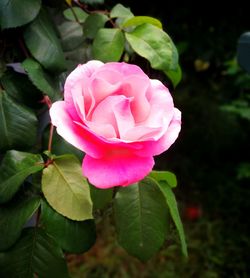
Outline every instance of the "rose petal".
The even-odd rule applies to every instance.
[[[117,156],[113,157],[111,156],[104,158],[100,159],[96,159],[86,155],[84,158],[82,168],[83,166],[83,174],[88,178],[89,182],[99,188],[108,188],[116,186],[126,186],[136,182],[144,178],[152,169],[154,165],[154,161],[152,157],[125,156],[123,157]]]
[[[102,67],[106,70],[107,69],[115,70],[121,73],[122,73],[122,75],[126,77],[130,75],[135,75],[145,77],[146,75],[140,67],[136,65],[130,64],[123,62],[110,62],[108,63],[107,63]]]
[[[124,139],[131,142],[136,141],[154,140],[154,138],[157,138],[161,133],[162,127],[149,127],[141,125],[139,126],[135,126],[135,127],[128,130],[127,131],[124,135],[123,139]]]
[[[150,110],[150,105],[146,95],[147,90],[150,85],[149,78],[146,76],[143,77],[139,76],[131,75],[128,77],[124,78],[121,92],[118,94],[122,94],[128,97],[133,97],[133,100],[131,104],[131,110],[136,123],[138,123],[144,121],[148,117]]]
[[[132,128],[134,125],[134,120],[130,110],[130,99],[129,99],[122,95],[114,96],[109,96],[100,103],[95,109],[93,113],[91,121],[85,123],[94,131],[96,130],[91,127],[93,123],[100,126],[100,130],[96,134],[103,135],[102,127],[105,128],[104,125],[111,124],[116,132],[116,136],[112,136],[118,138],[122,138],[123,134],[128,129]],[[112,138],[108,137],[104,136],[107,138]]]
[[[84,105],[86,114],[92,105],[93,107],[93,97],[88,89],[89,80],[91,76],[97,69],[103,65],[101,61],[92,60],[87,63],[82,65],[78,65],[76,69],[70,73],[65,82],[64,89],[64,99],[68,106],[68,110],[73,118],[76,120],[80,115],[76,113],[80,111],[75,108],[76,102],[75,97],[79,96],[78,97],[78,101],[80,101],[78,104],[78,108]],[[80,95],[84,96],[84,103],[80,99]]]
[[[178,109],[174,108],[174,115],[166,132],[159,140],[155,141],[151,140],[152,141],[147,141],[141,142],[142,145],[142,149],[140,150],[135,151],[136,154],[140,156],[144,156],[153,155],[153,156],[158,155],[167,150],[174,143],[178,136],[181,129],[181,113]]]
[[[103,79],[99,78],[94,78],[91,82],[90,87],[91,85],[91,91],[93,96],[95,100],[95,107],[103,100],[107,97],[111,95],[112,95],[118,91],[119,91],[121,85],[120,82],[116,83],[117,84],[112,84]],[[88,115],[88,117],[91,117],[91,112],[93,111],[90,111]]]
[[[102,157],[105,152],[105,149],[103,145],[100,141],[96,140],[96,137],[90,133],[89,133],[79,125],[74,122],[70,116],[67,111],[67,104],[63,101],[58,101],[54,103],[50,109],[50,115],[52,124],[57,127],[57,133],[64,138],[64,139],[77,148],[87,153],[96,158]]]
[[[151,84],[150,89],[147,93],[148,98],[149,96],[149,91],[151,96],[150,97],[149,101],[150,105],[150,112],[148,117],[146,121],[142,123],[143,125],[151,127],[163,127],[164,132],[165,131],[173,117],[174,111],[173,113],[174,105],[173,100],[171,95],[168,89],[158,80],[150,80]]]

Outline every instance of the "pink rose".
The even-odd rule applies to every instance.
[[[167,150],[174,142],[178,136],[181,126],[181,112],[174,107],[173,100],[169,91],[160,81],[149,78],[138,66],[125,63],[112,62],[104,64],[102,62],[93,60],[76,68],[67,78],[65,83],[64,100],[53,103],[50,112],[52,122],[57,128],[57,132],[67,141],[79,149],[86,153],[82,165],[83,173],[94,186],[101,188],[108,188],[116,186],[127,186],[144,178],[152,169],[154,165],[153,156],[158,155]]]

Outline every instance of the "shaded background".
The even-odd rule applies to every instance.
[[[96,277],[236,277],[250,277],[249,203],[250,197],[249,145],[250,129],[250,110],[249,106],[250,84],[249,75],[237,65],[236,58],[237,42],[243,32],[250,30],[249,11],[245,4],[240,2],[219,6],[208,1],[193,4],[189,1],[185,4],[175,1],[168,2],[154,1],[148,3],[133,1],[119,1],[125,6],[130,7],[134,15],[149,15],[162,20],[164,30],[169,34],[179,49],[181,66],[183,71],[183,80],[174,91],[169,84],[176,106],[182,111],[183,119],[182,130],[178,139],[169,151],[156,158],[156,169],[168,170],[176,172],[179,184],[176,192],[179,206],[181,211],[189,249],[189,258],[187,262],[181,255],[177,236],[168,240],[160,252],[148,262],[144,264],[130,257],[115,244],[114,233],[110,227],[110,219],[106,217],[100,225],[98,240],[93,250],[80,257],[69,256],[72,273],[77,277]],[[157,77],[167,84],[167,80],[158,72],[147,72],[152,77]],[[111,8],[118,2],[114,1],[106,1],[105,8]],[[245,112],[238,108],[237,103],[244,101]],[[139,58],[135,62],[147,67],[143,59]]]

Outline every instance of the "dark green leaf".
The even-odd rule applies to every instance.
[[[79,221],[93,218],[92,213],[92,202],[90,196],[89,186],[86,180],[82,175],[82,170],[77,159],[73,156],[68,156],[64,158],[59,158],[53,161],[54,162],[44,169],[42,179],[42,189],[45,196],[48,202],[56,211],[70,219]]]
[[[176,70],[168,70],[164,72],[168,77],[171,81],[174,87],[174,88],[178,85],[182,78],[182,71],[180,66],[179,63]]]
[[[125,7],[121,4],[116,4],[112,9],[110,13],[110,17],[113,18],[122,18],[126,19],[130,18],[134,16],[132,12],[131,13],[130,9]]]
[[[69,278],[67,267],[62,251],[52,238],[45,233],[42,229],[38,228],[27,228],[23,230],[21,237],[17,242],[8,252],[4,253],[0,253],[0,276],[8,278],[32,278],[36,275],[40,278],[58,277],[63,278]]]
[[[181,219],[179,213],[177,204],[174,193],[173,192],[170,185],[166,182],[157,182],[157,184],[160,189],[165,197],[166,201],[170,211],[171,216],[174,222],[179,235],[180,240],[183,254],[187,257],[187,247],[185,239],[185,235]]]
[[[177,182],[176,175],[173,173],[169,171],[157,171],[153,170],[155,171],[150,171],[152,172],[148,175],[158,182],[166,182],[173,188],[177,186]]]
[[[238,42],[237,53],[237,58],[239,63],[241,67],[247,71],[249,74],[250,72],[250,32],[244,32],[240,37]]]
[[[12,150],[7,152],[1,164],[0,169],[0,203],[3,203],[9,201],[17,191],[25,179],[31,174],[42,170],[44,166],[43,161],[40,155],[23,152]]]
[[[37,88],[43,92],[43,93],[48,95],[51,99],[53,101],[60,99],[62,96],[60,92],[59,85],[59,81],[54,78],[43,70],[43,69],[39,63],[33,59],[29,58],[27,58],[22,64],[23,67],[27,73],[30,79]]]
[[[165,200],[155,181],[149,177],[140,182],[123,188],[120,188],[115,197],[114,204],[116,227],[118,236],[118,240],[121,246],[130,254],[144,261],[152,257],[159,249],[165,241],[166,234],[168,227],[168,220],[169,218],[168,211]]]
[[[18,148],[20,147],[23,148],[31,146],[35,143],[36,139],[37,127],[37,119],[34,112],[23,106],[17,103],[3,91],[0,91],[0,132],[1,136],[0,145],[0,149],[2,150]]]
[[[114,29],[106,28],[101,28],[97,33],[93,43],[93,55],[94,59],[100,60],[104,62],[115,61],[119,61],[123,52],[124,48],[125,39],[123,34],[121,30],[120,29],[112,28]]]
[[[85,252],[95,243],[96,237],[95,227],[94,220],[76,221],[71,220],[59,214],[49,206],[47,202],[43,201],[42,204],[41,220],[44,227],[47,233],[54,237],[54,238],[61,248],[68,252],[79,253]]]
[[[88,14],[80,8],[78,7],[74,7],[66,9],[63,13],[65,17],[65,18],[71,21],[76,21],[82,23],[85,21],[88,16]]]
[[[42,98],[42,94],[40,90],[39,90],[33,85],[25,74],[18,73],[14,71],[10,70],[7,70],[1,78],[1,82],[5,90],[8,94],[9,95],[18,102],[24,103],[26,105],[30,107],[39,107],[39,102]]]
[[[176,48],[168,34],[163,31],[155,26],[150,24],[146,23],[136,27],[133,31],[129,33],[125,33],[126,38],[134,51],[141,56],[147,59],[150,63],[152,68],[165,71],[176,70],[178,65],[178,53]]]
[[[157,19],[152,17],[146,16],[134,16],[134,17],[127,19],[124,23],[123,21],[122,27],[125,28],[133,26],[142,25],[140,24],[148,23],[154,25],[159,28],[162,29],[162,23]]]
[[[83,29],[81,25],[79,23],[75,22],[64,22],[63,24],[58,27],[62,40],[62,46],[65,51],[73,50],[82,44],[83,44],[84,40],[83,33]]]
[[[46,10],[41,10],[41,11],[37,18],[25,28],[24,33],[24,39],[27,46],[32,55],[44,66],[44,68],[53,72],[60,72],[65,70],[66,66],[64,56],[60,42],[53,27],[53,23],[50,20],[45,11]]]
[[[94,13],[89,15],[84,23],[84,29],[83,29],[85,37],[92,39],[94,39],[99,29],[104,27],[105,23],[108,21],[108,17],[106,16],[107,15]]]
[[[21,26],[28,23],[34,19],[37,15],[38,14],[41,7],[41,0],[21,0],[23,1],[17,0],[1,0],[0,9],[0,24],[2,28],[2,29],[15,27],[20,26]]]
[[[101,189],[97,188],[94,186],[90,184],[90,189],[91,197],[93,204],[94,211],[96,209],[102,209],[106,207],[111,201],[113,196],[113,189]]]
[[[14,199],[13,201],[9,203],[4,206],[0,206],[0,250],[4,250],[7,249],[16,242],[20,235],[24,225],[31,217],[38,208],[40,204],[40,197],[35,197],[23,196],[17,200]]]

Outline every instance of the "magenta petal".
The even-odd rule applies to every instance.
[[[154,161],[153,157],[126,156],[122,157],[118,156],[114,157],[109,156],[109,157],[98,159],[93,158],[88,155],[87,154],[84,158],[82,166],[83,168],[83,173],[88,179],[90,183],[99,188],[109,188],[117,186],[126,186],[141,180],[151,171],[154,165]]]

